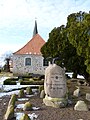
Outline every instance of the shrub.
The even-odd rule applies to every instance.
[[[32,84],[39,85],[43,85],[44,83],[44,81],[42,80],[38,81],[34,81],[34,83]]]
[[[30,95],[31,93],[32,95],[32,89],[29,87],[27,87],[26,90],[26,94]]]
[[[36,81],[40,81],[40,79],[41,78],[37,77],[32,78]]]
[[[24,78],[23,81],[29,81],[29,78]]]
[[[16,85],[16,80],[17,82],[18,78],[9,78],[4,81],[4,85]]]
[[[29,79],[30,82],[34,82],[34,79],[32,78]]]
[[[24,85],[29,85],[33,84],[29,81],[21,81],[21,83],[19,84]]]
[[[30,80],[28,81],[23,81],[22,80],[21,85],[43,85],[44,83],[44,81],[42,80],[38,81]]]
[[[4,81],[4,85],[16,85],[16,81],[12,81],[11,79],[7,79]]]
[[[21,82],[23,82],[23,79],[19,79],[18,81],[21,85]]]

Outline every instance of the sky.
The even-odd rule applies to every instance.
[[[58,27],[66,24],[68,15],[72,14],[70,13],[75,13],[81,11],[89,12],[90,8],[90,0],[0,0],[0,56],[5,53],[11,51],[11,52],[15,52],[16,51],[22,47],[32,38],[35,21],[35,19],[37,20],[38,32],[45,41],[49,40],[48,39],[49,34],[54,27]]]

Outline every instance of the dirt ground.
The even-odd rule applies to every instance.
[[[39,118],[33,120],[90,120],[90,110],[86,112],[85,111],[79,112],[81,111],[76,111],[73,109],[75,104],[77,101],[78,100],[85,100],[85,93],[89,93],[88,92],[90,93],[90,85],[89,87],[85,86],[82,86],[81,89],[82,92],[82,96],[81,97],[77,99],[78,98],[73,98],[72,96],[73,102],[73,104],[68,106],[65,108],[56,108],[45,106],[43,103],[43,99],[40,99],[39,95],[34,96],[29,98],[29,101],[36,107],[40,107],[40,109],[39,110],[25,111],[26,114],[27,113],[29,114],[34,113],[39,116],[37,117]],[[4,120],[3,118],[7,108],[9,100],[10,100],[10,96],[5,96],[1,98],[0,99],[0,120]],[[73,82],[68,82],[68,89],[71,95],[73,92],[76,88],[77,84]],[[16,101],[16,107],[19,104],[25,103],[27,101]],[[24,112],[24,111],[21,109],[15,109],[15,112]],[[86,102],[87,102],[87,103],[90,109],[90,102],[84,101]],[[14,120],[13,118],[12,120]]]
[[[43,100],[38,97],[40,96],[32,96],[34,97],[30,97],[29,100],[35,107],[40,107],[40,109],[38,110],[27,111],[24,113],[30,113],[28,114],[33,113],[34,113],[39,116],[38,117],[36,120],[90,120],[90,111],[84,112],[76,111],[72,108],[74,107],[73,105],[69,106],[68,106],[65,108],[55,108],[46,106],[43,104]],[[1,98],[0,99],[0,120],[3,120],[3,117],[6,111],[9,99],[10,99],[10,96],[6,96]],[[18,101],[17,100],[16,105],[19,104],[25,103],[27,101]],[[21,112],[24,110],[20,109],[16,109],[15,113],[16,112],[20,112],[21,110]]]

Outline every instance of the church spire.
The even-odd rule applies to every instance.
[[[37,25],[37,21],[35,19],[35,24],[33,32],[33,38],[37,33],[38,35]]]

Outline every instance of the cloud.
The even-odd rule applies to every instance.
[[[67,18],[68,15],[74,12],[83,11],[84,11],[88,12],[90,7],[90,0],[51,0],[0,0],[0,51],[9,50],[18,50],[21,46],[26,44],[32,37],[33,30],[34,26],[34,22],[35,18],[37,18],[38,28],[39,34],[46,40],[48,39],[48,35],[51,30],[55,27],[57,27],[63,24],[66,24]]]
[[[61,23],[62,24],[63,22],[63,25],[66,21],[65,19],[68,14],[74,11],[76,10],[74,9],[80,8],[80,6],[86,2],[83,0],[54,0],[56,1],[50,0],[42,0],[44,1],[40,0],[6,0],[8,1],[3,0],[2,4],[4,5],[1,7],[0,8],[0,12],[1,10],[0,14],[2,17],[1,22],[5,27],[7,24],[9,28],[10,24],[12,25],[18,23],[20,24],[20,21],[22,24],[22,21],[27,23],[28,19],[32,24],[31,20],[32,22],[36,17],[38,21],[40,21],[41,25],[40,23],[41,27],[42,25],[44,26],[45,24],[45,27],[50,28],[50,26],[56,25],[57,26],[60,22],[56,21],[60,19]],[[30,24],[29,22],[28,24]],[[49,26],[48,24],[49,22]]]

